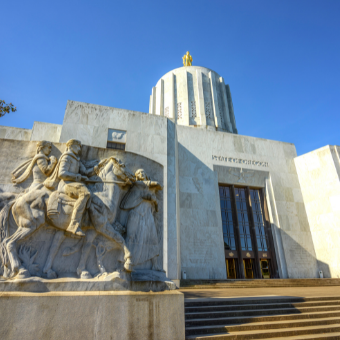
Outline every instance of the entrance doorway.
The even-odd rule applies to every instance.
[[[242,279],[279,278],[275,254],[273,239],[265,195],[265,190],[261,188],[253,188],[246,186],[222,185],[219,188],[224,245],[227,275],[228,278]]]
[[[237,259],[229,258],[226,259],[227,277],[229,279],[236,279],[237,277],[237,269],[236,271],[237,265]]]
[[[271,278],[270,277],[270,260],[268,259],[260,259],[260,264],[262,276],[262,278],[267,279]]]
[[[253,267],[254,262],[253,259],[243,259],[244,271],[245,275],[245,279],[253,279],[254,277],[254,265]]]

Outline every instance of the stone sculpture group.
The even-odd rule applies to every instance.
[[[105,279],[115,277],[125,277],[128,273],[146,271],[165,275],[157,261],[160,251],[155,218],[158,208],[157,192],[163,189],[158,182],[150,180],[144,170],[139,168],[133,175],[122,161],[114,157],[84,162],[80,161],[81,142],[72,138],[66,144],[66,150],[58,160],[51,155],[52,144],[44,140],[37,143],[36,155],[19,166],[12,173],[12,182],[18,186],[33,175],[33,181],[29,188],[19,194],[11,193],[0,193],[0,257],[1,261],[0,274],[6,279],[24,279],[35,276],[54,280],[59,275],[53,269],[53,262],[63,242],[70,238],[74,239],[69,247],[64,248],[62,254],[64,261],[68,261],[68,256],[80,252],[80,257],[76,271],[78,278],[89,279],[94,277],[86,268],[91,249],[94,245],[98,272],[94,279]],[[37,231],[43,228],[55,229],[43,268],[39,268],[35,261],[40,252],[32,246],[32,241],[25,244],[25,240],[34,240]],[[122,267],[111,274],[105,269],[104,258],[111,249],[116,249],[115,258],[122,263]],[[117,219],[118,210],[127,211],[127,221],[124,227]]]

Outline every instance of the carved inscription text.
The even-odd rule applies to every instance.
[[[269,163],[267,162],[258,161],[250,160],[246,160],[237,158],[220,156],[212,155],[212,160],[215,160],[227,162],[236,163],[249,165],[253,165],[265,167],[269,167]]]

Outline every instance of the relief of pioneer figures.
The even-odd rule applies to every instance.
[[[56,167],[52,175],[43,183],[47,188],[51,190],[58,188],[58,193],[65,193],[68,197],[76,199],[74,205],[70,223],[65,231],[67,231],[79,236],[86,236],[81,229],[81,225],[82,219],[86,206],[88,207],[91,202],[91,193],[83,181],[89,180],[87,176],[95,175],[95,170],[99,170],[97,166],[93,168],[87,169],[85,167],[80,161],[79,154],[81,150],[81,142],[77,140],[73,139],[66,142],[67,151],[62,154]],[[54,206],[50,203],[47,215],[53,220],[52,214],[54,215],[58,208],[58,199],[53,200]]]
[[[133,175],[121,161],[114,157],[84,162],[80,160],[81,142],[73,139],[66,142],[66,150],[60,157],[58,162],[54,156],[50,156],[52,143],[44,141],[38,142],[36,156],[22,164],[12,172],[12,182],[19,186],[33,174],[33,182],[29,188],[19,194],[0,193],[0,247],[1,269],[3,277],[21,279],[34,275],[52,279],[59,276],[52,268],[54,261],[63,242],[68,242],[69,246],[63,248],[61,257],[64,262],[75,261],[74,254],[78,252],[76,271],[78,277],[85,279],[93,278],[86,266],[94,245],[99,277],[106,273],[103,260],[105,255],[112,249],[117,250],[116,260],[122,263],[122,270],[126,274],[140,270],[162,271],[156,263],[160,252],[158,237],[155,222],[158,204],[156,194],[162,188],[159,183],[148,179],[144,170],[140,169]],[[44,264],[40,271],[33,261],[40,256],[39,249],[35,249],[32,257],[30,248],[36,238],[37,232],[42,229],[55,230],[45,259],[41,259]],[[126,227],[118,221],[119,212],[127,212]],[[122,236],[126,230],[126,239]],[[29,246],[25,243],[29,239]]]
[[[37,145],[36,155],[31,159],[25,162],[15,169],[12,173],[12,182],[16,184],[22,183],[30,177],[31,173],[33,174],[33,182],[29,189],[31,191],[35,189],[41,189],[45,180],[52,172],[57,164],[57,160],[55,156],[47,157],[50,155],[52,147],[52,143],[45,141],[39,141]]]
[[[157,258],[160,254],[160,250],[155,222],[153,214],[158,211],[158,204],[156,196],[156,192],[163,189],[162,188],[159,183],[154,181],[149,180],[143,168],[135,172],[136,181],[129,191],[123,199],[120,205],[121,209],[129,211],[127,222],[127,232],[126,243],[131,252],[131,258],[136,268],[160,270],[157,266]]]

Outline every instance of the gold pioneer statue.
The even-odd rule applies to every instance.
[[[192,59],[193,61],[192,57],[189,53],[189,51],[187,51],[187,53],[182,57],[183,61],[183,65],[186,66],[192,66]]]

